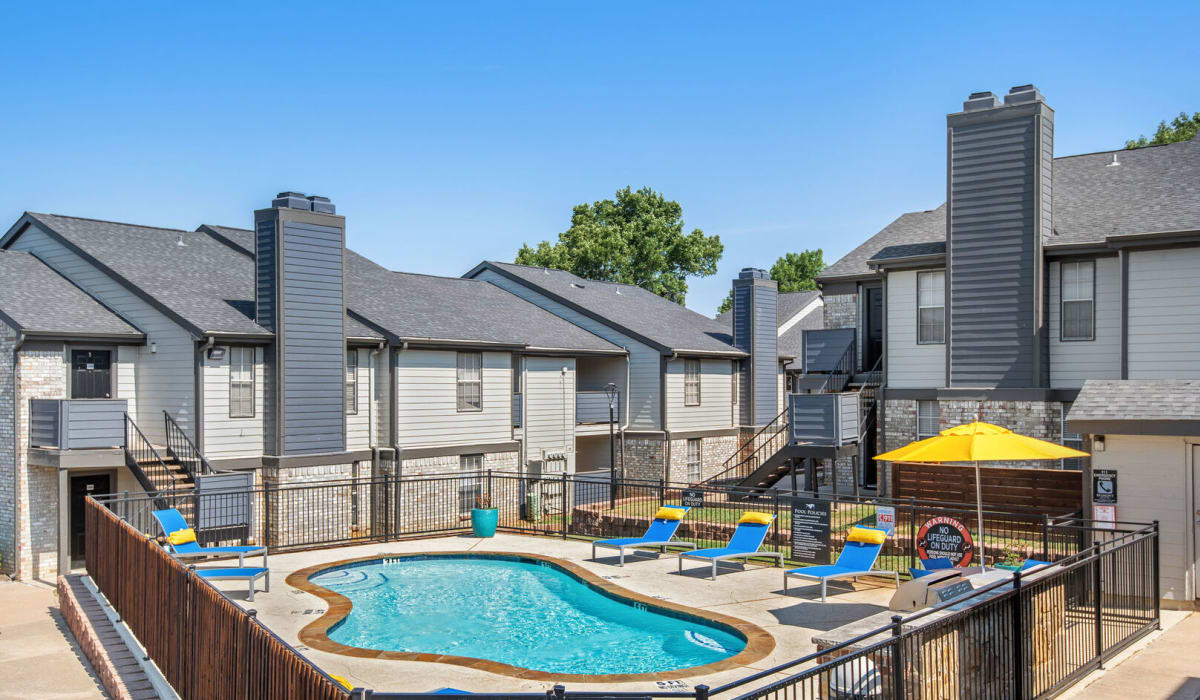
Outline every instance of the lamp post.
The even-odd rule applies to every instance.
[[[614,433],[615,423],[615,412],[618,393],[618,389],[615,383],[609,382],[605,388],[605,392],[608,398],[610,437],[610,509],[614,509],[617,491],[616,470],[615,445],[615,437]]]

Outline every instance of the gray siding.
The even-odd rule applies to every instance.
[[[495,443],[512,439],[511,412],[511,355],[506,352],[485,352],[482,359],[483,411],[461,412],[457,411],[457,356],[455,351],[410,349],[397,353],[395,404],[397,431],[396,443],[402,448]]]
[[[570,358],[526,356],[525,361],[525,380],[524,384],[525,420],[524,430],[527,460],[532,461],[540,460],[543,453],[565,453],[567,457],[567,472],[573,472],[575,461],[575,360]]]
[[[256,222],[256,319],[259,325],[274,333],[277,327],[275,301],[276,269],[276,244],[275,233],[276,223],[272,218]]]
[[[778,366],[777,333],[777,291],[773,285],[756,285],[754,295],[754,346],[752,358],[753,369],[752,400],[753,412],[752,419],[753,425],[764,425],[773,420],[780,412],[777,400]]]
[[[851,343],[855,342],[857,331],[853,326],[844,328],[811,330],[804,331],[804,365],[805,371],[828,372],[834,369],[844,353]]]
[[[732,361],[720,359],[701,359],[701,370],[700,379],[701,401],[699,406],[686,406],[684,394],[685,359],[679,358],[668,362],[666,378],[666,396],[668,403],[668,430],[675,431],[728,428],[733,426],[731,413],[732,395]],[[772,391],[777,390],[777,381],[772,384]]]
[[[790,424],[791,437],[793,441],[840,445],[855,442],[858,437],[859,419],[858,395],[851,393],[842,394],[794,394],[789,396]]]
[[[917,271],[897,271],[889,273],[887,280],[886,301],[887,333],[885,339],[887,350],[887,386],[897,388],[942,388],[945,384],[945,344],[917,344]]]
[[[1095,265],[1094,319],[1094,339],[1089,341],[1061,341],[1061,304],[1060,263],[1051,261],[1048,266],[1048,321],[1050,364],[1050,382],[1052,387],[1073,388],[1081,387],[1086,379],[1120,379],[1121,333],[1120,263],[1116,257],[1096,258]]]
[[[136,407],[131,405],[132,415],[148,438],[158,444],[165,444],[162,411],[167,410],[194,440],[195,386],[195,344],[189,333],[172,320],[104,273],[50,237],[36,226],[31,226],[11,245],[11,249],[31,252],[83,289],[117,312],[146,334],[148,343],[137,348],[134,374],[138,393]]]
[[[255,396],[254,417],[230,418],[230,353],[226,352],[222,359],[214,360],[205,356],[202,361],[204,425],[203,444],[198,447],[207,459],[259,456],[263,454],[264,438],[264,348],[255,348],[254,389]]]
[[[127,410],[126,401],[117,399],[35,399],[30,401],[30,423],[29,446],[54,447],[64,450],[119,447],[125,444],[124,416]]]
[[[1200,248],[1129,252],[1128,335],[1128,375],[1130,379],[1179,378],[1184,379],[1200,379],[1200,292]]]
[[[115,369],[116,398],[125,399],[128,406],[127,410],[131,416],[137,416],[137,401],[136,366],[139,348],[135,346],[118,346],[116,358],[117,362]]]
[[[373,406],[371,399],[370,382],[370,352],[362,348],[348,351],[358,353],[357,375],[357,414],[346,414],[346,437],[348,450],[366,449],[371,447],[370,435]]]

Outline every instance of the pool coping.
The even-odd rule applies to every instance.
[[[298,632],[299,640],[310,648],[330,653],[359,658],[427,662],[455,665],[526,680],[590,682],[625,682],[678,680],[745,667],[766,657],[776,648],[772,634],[755,624],[721,613],[683,605],[640,594],[608,581],[570,561],[538,554],[492,551],[430,551],[372,555],[314,565],[293,572],[286,577],[286,584],[323,599],[329,607],[321,616]],[[735,655],[709,664],[653,673],[603,674],[579,674],[538,671],[480,658],[428,653],[376,650],[342,644],[331,639],[327,632],[349,615],[354,604],[345,596],[309,581],[309,577],[319,572],[358,563],[394,558],[417,558],[422,556],[465,557],[474,556],[541,561],[560,568],[607,594],[652,607],[671,611],[732,628],[746,638],[746,646]]]

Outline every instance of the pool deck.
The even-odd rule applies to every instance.
[[[814,652],[813,635],[884,610],[894,591],[890,580],[874,579],[830,583],[827,604],[819,601],[819,586],[792,580],[789,595],[784,597],[782,569],[752,562],[744,571],[740,564],[723,563],[715,582],[707,579],[711,568],[703,562],[685,562],[683,577],[678,574],[674,553],[626,556],[626,567],[618,567],[615,550],[601,550],[599,562],[590,561],[591,544],[584,541],[501,534],[485,540],[467,536],[434,538],[272,555],[270,561],[272,592],[259,591],[253,603],[245,601],[246,589],[243,582],[221,581],[214,584],[243,606],[257,610],[259,619],[327,672],[345,677],[354,683],[378,691],[427,692],[448,686],[474,692],[542,691],[555,683],[517,678],[444,663],[350,657],[309,648],[298,639],[300,630],[321,616],[328,607],[323,599],[287,585],[285,578],[298,569],[353,558],[438,551],[487,551],[537,554],[565,560],[633,592],[675,603],[738,618],[762,627],[774,638],[775,648],[768,656],[750,666],[683,679],[685,690],[702,682],[712,687]],[[622,691],[658,690],[661,686],[653,679],[604,684],[564,681],[569,690],[618,689]]]

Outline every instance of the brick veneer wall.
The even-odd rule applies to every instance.
[[[714,436],[701,438],[701,481],[715,475],[723,469],[726,461],[736,450],[739,443],[737,434],[728,436]],[[687,439],[671,440],[670,466],[668,478],[669,482],[686,483],[692,481],[688,478]]]
[[[656,481],[663,478],[663,465],[665,457],[665,441],[659,437],[627,437],[625,438],[624,453],[625,475],[627,479]]]
[[[12,377],[12,350],[15,343],[15,334],[9,326],[0,323],[0,572],[11,575],[15,573],[15,535],[14,526],[16,495],[14,437],[15,433]]]
[[[823,295],[823,302],[824,328],[831,329],[856,327],[858,318],[857,294]]]

